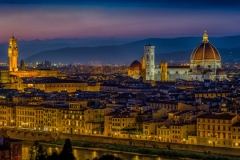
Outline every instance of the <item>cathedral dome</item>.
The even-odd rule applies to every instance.
[[[134,71],[135,70],[141,70],[142,68],[142,64],[137,60],[136,60],[132,62],[129,68],[129,69]]]
[[[213,45],[209,42],[207,33],[206,32],[205,30],[203,37],[202,43],[200,44],[194,49],[190,58],[191,61],[198,60],[214,60],[221,61],[220,53],[218,51]]]

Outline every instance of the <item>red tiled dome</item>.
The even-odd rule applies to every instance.
[[[131,70],[141,70],[142,68],[142,64],[138,61],[136,60],[132,62],[129,68]]]
[[[201,44],[200,44],[194,49],[190,58],[190,60],[221,60],[220,54],[216,48],[208,41],[208,37],[206,33],[206,30],[203,36],[203,40]]]

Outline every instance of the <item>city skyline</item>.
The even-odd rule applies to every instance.
[[[152,1],[116,1],[112,2],[107,0],[99,2],[95,1],[67,1],[63,0],[59,1],[36,1],[32,2],[27,0],[22,3],[13,0],[8,2],[4,1],[0,1],[0,13],[2,30],[0,40],[1,43],[6,41],[12,33],[13,33],[22,40],[65,38],[86,38],[90,37],[105,38],[107,37],[145,39],[143,38],[167,38],[178,37],[199,36],[205,29],[213,37],[229,36],[240,34],[238,27],[240,23],[238,16],[240,12],[239,9],[239,2],[234,0],[230,2],[214,1],[209,2],[205,1],[197,2],[185,1],[179,2],[175,0],[166,2],[162,1],[158,2]]]

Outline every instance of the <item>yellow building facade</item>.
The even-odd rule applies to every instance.
[[[205,114],[200,116],[197,119],[197,143],[201,145],[215,146],[222,147],[232,147],[232,128],[236,128],[231,126],[236,123],[238,121],[237,116],[238,115],[230,114]],[[235,134],[236,136],[236,132],[234,132]]]
[[[16,114],[15,107],[2,105],[1,107],[0,105],[0,126],[15,126],[16,124]]]

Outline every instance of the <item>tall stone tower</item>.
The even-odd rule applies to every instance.
[[[164,82],[167,81],[167,75],[168,77],[167,69],[168,63],[166,62],[161,62],[160,65],[160,74],[161,78],[160,76],[161,80],[162,81]]]
[[[153,46],[149,44],[150,45],[145,45],[144,48],[144,57],[146,61],[146,80],[155,80],[154,76],[155,64],[155,46]]]
[[[20,64],[20,69],[21,71],[25,71],[25,64],[23,59],[21,59]]]
[[[17,43],[17,39],[14,38],[14,35],[12,35],[12,37],[9,41],[8,55],[9,59],[9,71],[12,72],[18,71],[18,52]]]

